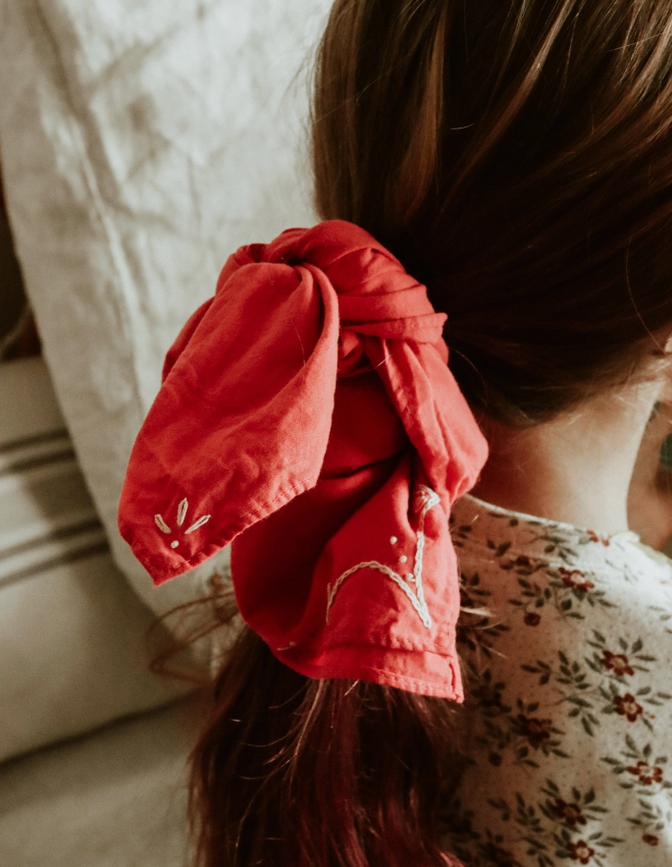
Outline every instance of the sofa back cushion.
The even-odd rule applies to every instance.
[[[0,364],[0,628],[0,761],[55,741],[81,734],[111,721],[165,704],[186,691],[190,685],[154,675],[149,670],[153,645],[147,636],[157,617],[138,598],[112,560],[107,539],[82,476],[43,360],[34,358]]]

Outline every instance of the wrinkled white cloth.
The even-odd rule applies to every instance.
[[[8,211],[27,290],[38,321],[45,354],[81,466],[113,548],[114,557],[146,602],[160,614],[202,592],[198,581],[187,577],[157,591],[116,531],[117,504],[130,448],[159,386],[163,357],[190,312],[214,292],[218,273],[230,251],[250,241],[269,240],[289,225],[311,225],[316,219],[311,206],[310,163],[306,147],[310,53],[331,2],[327,0],[181,0],[175,3],[164,0],[0,0],[0,151]]]

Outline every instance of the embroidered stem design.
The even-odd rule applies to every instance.
[[[360,570],[367,568],[376,570],[389,578],[404,592],[426,628],[431,630],[432,620],[425,598],[422,576],[424,552],[426,539],[424,528],[426,515],[431,509],[440,504],[440,498],[434,491],[425,486],[420,486],[414,502],[415,511],[420,513],[419,528],[417,534],[414,573],[408,573],[405,579],[389,567],[377,561],[369,561],[361,563],[349,569],[340,576],[328,590],[328,600],[326,616],[326,622],[329,622],[330,610],[341,587],[348,578]],[[392,537],[392,544],[396,543],[396,537]]]

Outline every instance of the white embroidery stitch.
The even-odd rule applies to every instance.
[[[165,534],[171,534],[171,530],[164,520],[161,515],[157,514],[154,518],[156,524],[161,531]]]
[[[346,580],[361,569],[370,568],[378,571],[390,578],[406,595],[426,628],[431,630],[432,624],[432,619],[425,599],[422,575],[425,541],[424,525],[426,515],[431,509],[440,504],[440,497],[432,490],[425,486],[420,486],[414,500],[414,510],[421,515],[418,528],[414,572],[406,574],[406,581],[389,567],[377,561],[368,561],[353,567],[342,574],[328,590],[328,601],[326,615],[326,622],[328,623],[331,608],[340,589]],[[404,562],[408,559],[404,556],[400,560]],[[414,590],[409,584],[415,585]]]
[[[179,528],[184,524],[189,507],[188,499],[184,498],[179,504],[177,511],[177,524]],[[172,535],[173,531],[160,514],[154,515],[154,520],[158,528],[166,535]],[[196,520],[184,533],[187,535],[192,533],[209,522],[212,516],[206,515]],[[170,543],[171,549],[175,549],[180,545],[179,541],[175,540]]]
[[[277,652],[285,652],[297,647],[297,642],[291,641],[287,646],[283,647],[279,647],[277,648]]]
[[[207,514],[198,520],[185,531],[185,535],[190,534],[201,527],[208,523],[212,516]]]

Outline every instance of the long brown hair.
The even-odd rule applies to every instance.
[[[322,217],[355,221],[389,247],[428,288],[435,307],[450,314],[445,333],[451,352],[451,366],[474,409],[512,425],[535,424],[639,373],[647,357],[661,353],[658,334],[672,322],[672,51],[672,5],[658,0],[336,0],[317,57],[313,107],[313,152],[317,209]],[[281,666],[259,639],[245,630],[216,681],[214,711],[193,755],[192,802],[202,867],[304,867],[437,867],[448,862],[441,850],[441,805],[445,800],[444,783],[455,784],[460,764],[455,710],[448,703],[360,682],[309,681]]]
[[[439,846],[440,808],[446,797],[452,751],[443,749],[453,726],[454,708],[447,702],[369,683],[307,679],[278,662],[260,638],[245,628],[216,683],[213,712],[193,758],[192,818],[200,831],[200,856],[207,867],[267,865],[286,867],[387,867],[391,864],[427,866],[451,864]]]

